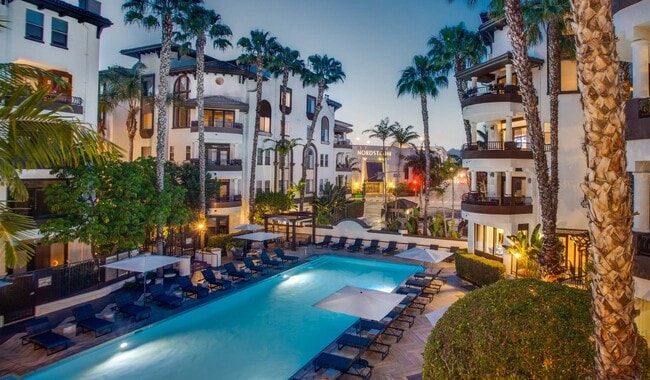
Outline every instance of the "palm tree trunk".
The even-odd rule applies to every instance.
[[[456,84],[458,100],[462,103],[463,97],[467,90],[467,84],[465,80],[460,80],[456,79]],[[457,74],[462,71],[465,70],[466,66],[464,59],[458,56],[454,57],[454,73]],[[472,136],[471,125],[469,121],[464,119],[464,130],[465,130],[467,146],[471,146],[472,142]]]
[[[544,234],[542,253],[539,257],[539,261],[544,277],[550,279],[555,275],[561,272],[561,256],[557,249],[556,228],[556,211],[554,214],[552,191],[550,184],[546,155],[544,151],[544,137],[537,105],[537,99],[527,52],[528,48],[521,7],[519,0],[506,0],[504,9],[508,27],[508,35],[513,47],[513,61],[520,87],[527,125],[527,129],[530,136],[540,199],[540,204],[543,234]]]
[[[428,222],[428,208],[429,198],[430,176],[431,167],[430,156],[430,140],[429,133],[428,114],[426,94],[422,92],[421,96],[421,107],[423,122],[425,152],[425,172],[424,174],[425,180],[424,188],[425,196],[423,218],[424,218],[423,225],[423,236],[427,236]]]
[[[281,92],[281,104],[284,104],[281,108],[281,141],[285,141],[286,129],[286,104],[282,103],[285,102],[286,95],[286,91],[288,84],[289,74],[289,70],[285,68],[283,72],[283,76]],[[283,193],[287,190],[284,186],[285,182],[285,177],[286,155],[282,153],[280,162],[281,164],[280,170],[281,172],[281,186]]]
[[[321,103],[322,103],[325,87],[325,79],[320,79],[318,86],[318,92],[314,114],[310,126],[308,130],[307,140],[303,150],[302,159],[303,159],[302,163],[301,182],[305,183],[307,174],[307,168],[305,164],[307,159],[307,154],[310,148],[312,142],[316,124],[319,115],[322,108]],[[305,187],[301,187],[299,202],[299,210],[303,211],[304,207],[304,203]],[[314,167],[316,164],[314,161]]]
[[[592,317],[595,323],[593,336],[595,343],[595,379],[639,379],[639,369],[637,365],[637,334],[634,322],[634,285],[632,279],[632,218],[629,185],[626,173],[626,158],[624,104],[621,100],[621,95],[618,74],[619,60],[616,48],[616,38],[611,11],[611,0],[571,0],[572,9],[576,32],[579,87],[582,95],[584,111],[585,150],[587,157],[587,172],[586,181],[581,187],[588,200],[589,227],[593,267],[591,288],[592,296]]]
[[[204,62],[205,36],[202,34],[197,37],[197,41],[196,45],[197,49],[196,53],[197,63],[197,111],[199,142],[199,179],[200,193],[199,197],[200,209],[200,220],[206,217],[206,188],[205,184],[206,180],[206,158],[205,137],[204,114]]]
[[[129,139],[129,150],[128,154],[129,162],[133,162],[133,150],[134,140],[137,130],[137,118],[140,108],[134,99],[130,99],[128,102],[129,104],[129,108],[126,121],[127,132]]]
[[[548,212],[556,223],[557,216],[559,185],[558,153],[559,137],[559,119],[558,115],[559,111],[560,75],[561,52],[560,39],[562,38],[559,24],[557,20],[550,20],[547,30],[548,40],[549,88],[550,106],[550,173],[548,193],[548,201],[547,205]],[[559,249],[554,226],[553,231],[547,232],[552,235],[547,235],[546,228],[543,232],[545,237],[544,242],[551,239],[557,243],[547,246],[544,256],[551,257],[551,262],[558,263],[554,271],[549,271],[551,276],[555,276],[561,273],[562,269],[560,265],[562,261],[562,254],[557,250]]]
[[[258,54],[256,63],[257,67],[256,78],[256,114],[253,135],[250,179],[249,186],[249,213],[248,218],[250,223],[254,223],[255,211],[255,200],[256,196],[255,189],[256,171],[257,149],[260,125],[260,118],[262,95],[263,69],[263,55]]]

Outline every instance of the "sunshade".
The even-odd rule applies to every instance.
[[[284,236],[282,234],[266,232],[256,232],[247,234],[242,235],[238,235],[234,238],[254,241],[265,241],[280,238]]]
[[[635,297],[646,300],[646,301],[650,301],[650,280],[645,279],[638,277],[633,277],[635,284]]]
[[[417,206],[418,204],[414,202],[404,198],[401,198],[389,203],[395,208],[405,210],[413,208]]]
[[[453,252],[445,251],[441,251],[437,250],[416,247],[406,250],[395,255],[395,256],[403,258],[425,262],[430,263],[439,263],[447,258],[453,254]]]
[[[445,313],[449,308],[449,306],[445,306],[435,310],[432,312],[425,314],[425,315],[432,325],[434,328],[437,322]]]
[[[376,290],[350,286],[346,286],[313,305],[316,307],[361,318],[378,321],[382,319],[391,311],[403,300],[405,296],[393,293],[388,293]]]
[[[258,231],[265,228],[264,227],[264,226],[256,224],[245,224],[234,227],[234,229],[238,230],[247,231]]]

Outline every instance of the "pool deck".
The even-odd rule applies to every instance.
[[[5,339],[0,346],[0,378],[12,375],[23,375],[110,340],[166,318],[246,287],[269,276],[255,276],[251,281],[236,283],[233,290],[210,292],[208,297],[201,299],[186,299],[180,307],[172,310],[149,303],[151,307],[151,317],[142,321],[136,322],[121,316],[116,316],[114,330],[110,333],[97,338],[90,332],[72,337],[73,345],[63,351],[47,356],[44,350],[34,351],[32,344],[22,345],[20,339],[24,330],[20,324],[5,327],[1,332]],[[471,286],[455,275],[454,264],[442,263],[436,266],[444,268],[441,275],[447,277],[447,281],[441,290],[427,306],[425,312],[417,317],[413,326],[405,332],[400,342],[391,345],[390,354],[382,361],[379,355],[370,353],[363,356],[374,366],[372,379],[421,379],[422,357],[425,343],[432,326],[426,317],[426,313],[451,304],[468,292]],[[320,254],[328,254],[413,264],[413,261],[380,255],[365,255],[361,253],[331,252],[326,249],[307,248],[301,247],[295,252],[287,251],[288,254],[297,255],[303,258]],[[70,308],[46,315],[54,327],[73,319]],[[96,312],[108,311],[113,304],[110,295],[91,302]],[[196,261],[193,265],[193,279],[195,283],[203,278],[199,270],[206,268],[204,264]],[[310,374],[304,378],[320,378],[320,374]],[[287,265],[286,270],[296,265]],[[280,273],[278,269],[271,273]],[[224,261],[230,261],[225,256]],[[301,259],[298,264],[305,262]]]

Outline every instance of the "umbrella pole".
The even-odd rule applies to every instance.
[[[146,276],[147,272],[143,272],[143,306],[146,306],[146,287],[147,281]]]

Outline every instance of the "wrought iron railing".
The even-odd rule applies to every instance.
[[[463,99],[471,98],[475,96],[490,95],[496,95],[513,94],[520,95],[519,87],[515,85],[495,84],[497,85],[491,85],[473,88],[470,88],[463,93]]]
[[[82,106],[83,104],[83,100],[82,98],[63,94],[51,93],[53,94],[48,94],[46,97],[47,100],[53,100],[59,103],[63,103],[68,104],[74,106]]]
[[[532,198],[528,197],[516,196],[490,197],[483,193],[477,192],[470,192],[462,194],[462,201],[471,204],[482,205],[505,206],[509,206],[532,205]]]

